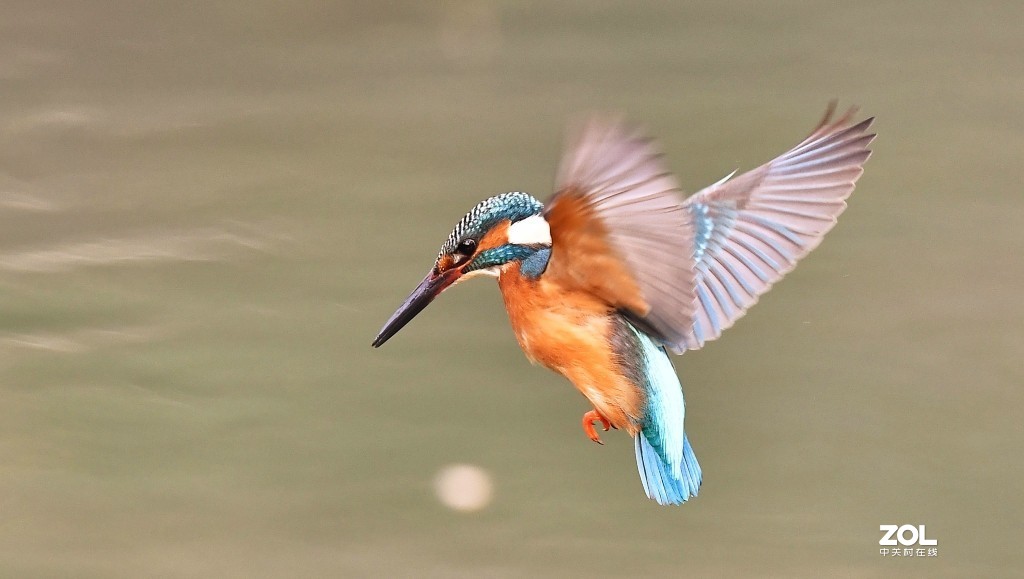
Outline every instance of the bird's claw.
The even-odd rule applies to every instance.
[[[605,417],[595,410],[591,410],[583,415],[582,423],[584,431],[591,440],[601,445],[605,444],[601,440],[594,427],[593,423],[597,421],[601,422],[604,431],[608,431],[609,429],[614,427]]]

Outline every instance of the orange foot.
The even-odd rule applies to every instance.
[[[583,415],[582,422],[583,428],[585,432],[591,440],[599,444],[604,445],[592,424],[596,421],[600,421],[603,427],[603,430],[607,432],[610,428],[615,428],[605,417],[595,410],[591,410]]]

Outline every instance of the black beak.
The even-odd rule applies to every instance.
[[[399,331],[428,305],[445,289],[454,283],[461,275],[458,270],[453,269],[441,274],[436,274],[433,268],[422,281],[391,316],[372,343],[375,348],[382,345]]]

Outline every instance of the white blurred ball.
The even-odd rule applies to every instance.
[[[440,501],[449,508],[464,512],[473,512],[484,508],[491,502],[493,491],[493,485],[491,477],[486,471],[476,466],[464,464],[454,464],[442,468],[436,476],[434,483],[436,493]]]

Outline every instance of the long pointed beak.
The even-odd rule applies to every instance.
[[[458,270],[453,269],[441,274],[435,274],[433,268],[427,275],[392,315],[384,325],[371,345],[375,348],[381,346],[399,331],[437,297],[445,289],[454,283],[461,275]]]

